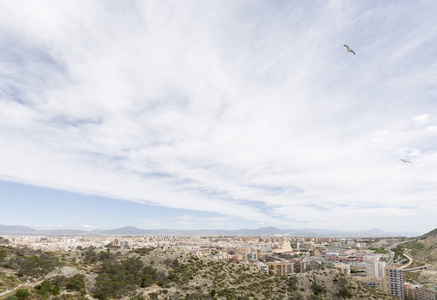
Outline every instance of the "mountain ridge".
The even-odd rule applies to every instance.
[[[189,230],[175,229],[142,229],[132,226],[126,226],[121,228],[109,229],[105,230],[101,229],[96,229],[89,231],[77,229],[38,230],[28,226],[16,225],[0,225],[0,235],[82,235],[86,236],[99,235],[183,235],[191,236],[202,235],[250,236],[296,236],[319,237],[381,237],[404,236],[418,236],[418,234],[412,233],[396,233],[388,232],[375,228],[370,229],[366,231],[345,231],[321,229],[310,228],[306,229],[282,229],[270,226],[253,229],[219,230],[221,229],[193,229]]]
[[[418,237],[420,239],[425,239],[429,237],[437,236],[437,228],[435,229],[430,231]]]

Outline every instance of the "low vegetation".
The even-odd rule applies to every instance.
[[[263,273],[257,268],[245,265],[199,257],[181,249],[144,248],[132,250],[80,248],[67,253],[51,253],[6,247],[0,247],[2,255],[1,281],[5,290],[16,288],[4,298],[9,300],[20,299],[128,299],[132,300],[153,299],[270,299],[393,299],[391,297],[349,277],[344,276],[331,269],[323,269],[286,277],[272,277]]]

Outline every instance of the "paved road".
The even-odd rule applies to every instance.
[[[393,262],[394,256],[394,252],[390,250],[394,247],[400,244],[408,242],[416,241],[416,239],[411,239],[413,240],[407,240],[396,243],[391,245],[385,248],[389,252],[390,258],[389,262],[386,264],[391,265]],[[409,261],[412,261],[412,257],[411,260]]]
[[[398,269],[403,269],[409,266],[413,262],[413,258],[404,252],[404,254],[403,252],[404,256],[406,256],[409,260],[408,264],[402,266]]]
[[[421,266],[408,269],[404,269],[405,272],[414,271],[424,270],[431,266],[430,264],[424,264],[426,265]]]

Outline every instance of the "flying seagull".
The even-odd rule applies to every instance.
[[[411,163],[413,162],[403,159],[399,159],[405,163]]]
[[[351,49],[350,48],[348,45],[343,45],[347,48],[347,52],[346,53],[350,52],[354,54],[355,55],[357,54]]]

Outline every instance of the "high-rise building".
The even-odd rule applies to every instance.
[[[375,277],[384,277],[385,275],[385,261],[380,261],[379,258],[378,259],[370,260],[366,261],[366,276]]]
[[[385,269],[385,290],[386,292],[391,294],[396,297],[403,299],[405,299],[404,284],[404,279],[403,270],[397,268],[393,266],[386,266]]]

